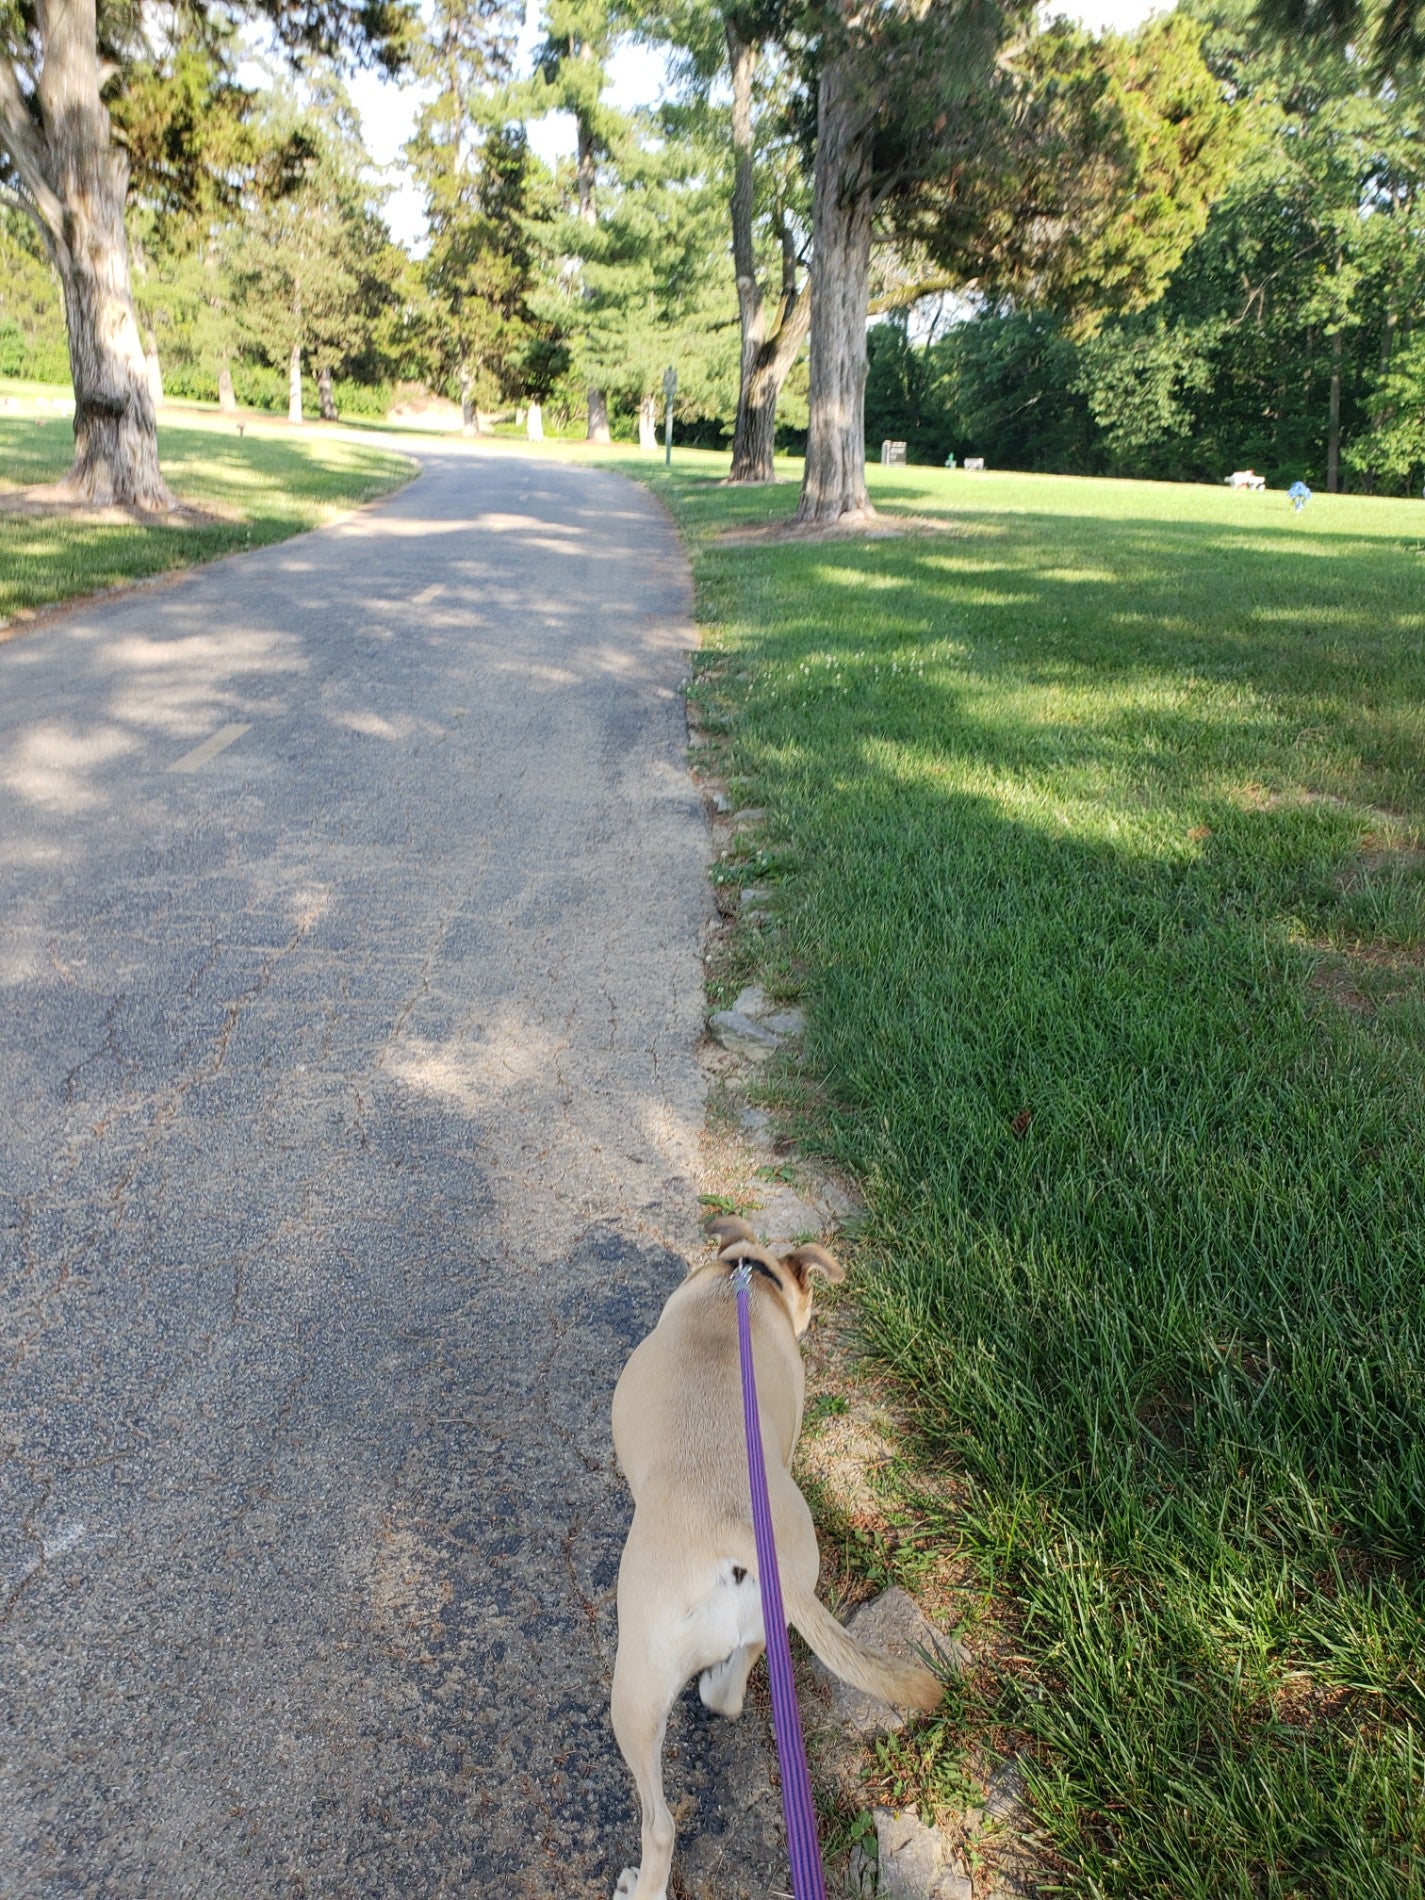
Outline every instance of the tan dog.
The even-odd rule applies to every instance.
[[[907,1709],[931,1709],[943,1688],[929,1670],[887,1658],[860,1647],[815,1598],[819,1556],[811,1515],[789,1469],[802,1422],[805,1382],[798,1342],[810,1320],[812,1274],[840,1281],[844,1271],[826,1250],[810,1245],[777,1257],[758,1246],[751,1229],[739,1220],[723,1220],[710,1229],[721,1250],[716,1260],[694,1271],[668,1299],[656,1328],[633,1352],[614,1391],[612,1437],[636,1506],[617,1581],[619,1641],[611,1700],[615,1735],[637,1785],[642,1814],[642,1865],[622,1872],[615,1900],[666,1900],[675,1828],[662,1788],[662,1753],[668,1713],[687,1680],[698,1673],[703,1704],[732,1718],[740,1715],[748,1676],[764,1645],[743,1420],[736,1299],[730,1275],[739,1262],[751,1263],[750,1319],[765,1459],[784,1604],[789,1620],[828,1669],[864,1692]]]

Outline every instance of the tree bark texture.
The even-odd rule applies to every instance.
[[[219,370],[218,381],[218,397],[220,412],[224,414],[235,414],[237,409],[230,365],[225,360]]]
[[[639,438],[640,448],[647,453],[656,453],[658,446],[657,431],[658,407],[656,395],[646,394],[640,398],[639,413]]]
[[[1329,399],[1326,489],[1333,494],[1339,492],[1341,432],[1341,372],[1343,348],[1342,332],[1339,326],[1332,338],[1331,373]]]
[[[528,408],[525,421],[527,439],[533,441],[543,441],[545,437],[542,416],[542,404],[533,401]]]
[[[9,58],[0,58],[0,138],[19,178],[21,201],[39,225],[62,286],[75,406],[75,458],[64,484],[75,496],[98,505],[117,504],[166,511],[175,504],[159,469],[156,421],[145,356],[132,303],[129,258],[123,218],[128,176],[127,158],[111,141],[109,116],[101,100],[95,0],[51,0],[36,11],[43,53],[33,113],[28,109]]]
[[[731,211],[734,263],[741,331],[740,377],[730,480],[734,483],[766,483],[773,482],[776,408],[780,393],[809,330],[810,306],[806,291],[798,289],[796,261],[789,238],[784,235],[782,294],[770,335],[764,296],[757,276],[754,234],[755,187],[752,100],[757,48],[742,40],[730,21],[725,32],[733,87],[732,136],[735,164]]]
[[[587,439],[594,443],[606,445],[611,442],[611,433],[605,392],[592,384],[587,391],[588,414]]]
[[[289,361],[289,402],[288,417],[289,423],[300,425],[303,421],[302,375],[301,364],[301,343],[294,340]]]
[[[317,380],[319,404],[319,412],[322,420],[332,422],[340,420],[334,398],[330,365],[322,364],[318,370]]]
[[[797,522],[821,526],[872,517],[865,480],[864,396],[867,367],[866,334],[873,210],[868,129],[858,108],[851,54],[842,54],[824,64],[818,87],[818,135],[814,182],[808,445]]]

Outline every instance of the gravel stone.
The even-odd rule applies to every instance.
[[[779,1039],[772,1031],[735,1009],[716,1011],[708,1019],[708,1027],[713,1036],[724,1048],[755,1061],[766,1060],[779,1046]]]
[[[945,1664],[959,1668],[963,1652],[959,1644],[943,1635],[928,1620],[908,1593],[894,1585],[875,1598],[857,1608],[845,1623],[861,1643],[901,1659],[922,1658],[924,1654],[941,1657]],[[832,1678],[832,1709],[839,1719],[867,1738],[901,1730],[905,1725],[905,1717],[889,1704],[866,1695],[838,1679]]]
[[[973,1884],[959,1859],[944,1836],[922,1823],[914,1811],[899,1812],[878,1807],[874,1812],[877,1829],[878,1855],[878,1900],[973,1900]]]

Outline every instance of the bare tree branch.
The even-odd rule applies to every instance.
[[[35,126],[20,88],[14,64],[8,56],[0,57],[0,144],[11,159],[23,188],[19,201],[21,208],[34,218],[51,244],[62,228],[62,206],[47,177],[43,142]]]

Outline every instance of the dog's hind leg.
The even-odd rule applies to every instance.
[[[615,1900],[666,1900],[675,1834],[674,1821],[663,1794],[662,1757],[668,1713],[680,1685],[667,1686],[646,1674],[650,1660],[645,1653],[639,1670],[625,1667],[625,1651],[621,1645],[615,1670],[611,1713],[616,1739],[635,1781],[641,1807],[642,1860],[638,1869],[624,1869],[615,1888]]]
[[[763,1653],[765,1645],[761,1639],[742,1644],[721,1662],[703,1671],[699,1679],[699,1695],[706,1708],[732,1719],[741,1715],[749,1673]]]

